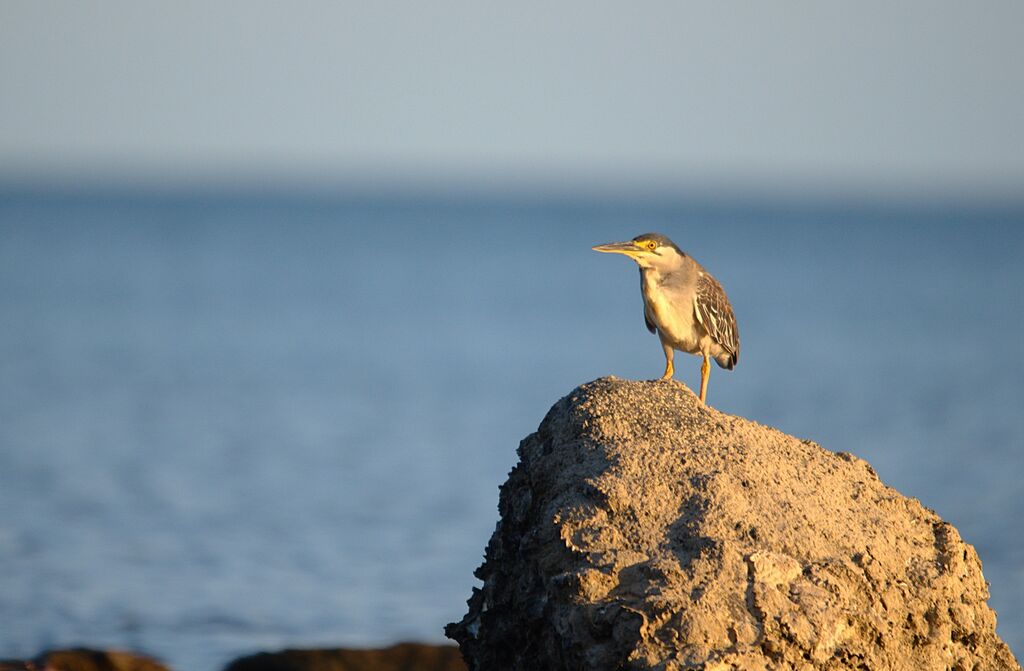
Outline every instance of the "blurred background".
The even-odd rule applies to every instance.
[[[515,462],[515,448],[559,397],[599,375],[656,378],[664,365],[660,347],[644,328],[636,272],[630,261],[593,254],[589,246],[654,230],[667,234],[723,281],[737,312],[743,348],[736,371],[713,369],[708,398],[717,407],[870,460],[884,481],[951,520],[982,557],[1001,634],[1019,656],[1024,648],[1024,508],[1019,477],[1024,470],[1024,131],[1024,5],[1018,2],[706,3],[471,3],[3,2],[0,15],[0,657],[29,656],[54,645],[124,646],[156,654],[178,668],[212,671],[237,655],[286,646],[374,646],[405,640],[443,642],[442,625],[461,617],[497,513],[497,488]],[[696,384],[699,359],[677,359],[677,379]]]

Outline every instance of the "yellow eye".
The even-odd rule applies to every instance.
[[[650,240],[648,241],[647,241],[645,246],[650,250],[652,251],[656,249],[657,245],[657,244],[654,240]]]

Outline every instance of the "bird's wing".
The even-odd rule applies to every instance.
[[[657,330],[656,326],[650,314],[645,299],[644,302],[644,319],[647,329],[653,334],[655,334]],[[644,274],[643,269],[639,269],[641,281],[641,294],[643,297],[644,291]]]
[[[656,328],[645,304],[644,311],[644,318],[645,324],[647,328],[652,334],[656,333]]]
[[[698,277],[694,300],[696,318],[716,343],[738,359],[739,345],[739,337],[733,310],[724,290],[718,281],[708,273],[702,272]]]

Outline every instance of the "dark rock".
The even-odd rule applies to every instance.
[[[458,644],[471,670],[767,669],[1017,670],[1021,668],[997,634],[979,557],[953,527],[916,501],[883,484],[866,462],[705,406],[678,382],[636,382],[604,378],[575,389],[552,408],[537,431],[520,443],[519,462],[500,491],[500,519],[477,574],[484,586],[473,591],[466,617],[445,629]]]
[[[169,668],[152,658],[134,653],[124,651],[77,648],[75,649],[55,650],[44,653],[35,661],[36,667],[42,671],[168,671]]]
[[[39,671],[39,667],[36,666],[34,662],[23,660],[0,660],[0,671]]]
[[[448,645],[433,645],[405,643],[385,648],[360,650],[346,649],[289,650],[273,653],[260,653],[235,660],[226,667],[225,671],[465,671],[466,667],[456,647]]]

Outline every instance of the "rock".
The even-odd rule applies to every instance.
[[[343,649],[289,650],[273,653],[262,653],[238,659],[228,665],[224,671],[465,671],[466,667],[455,646],[403,643],[386,648],[361,650]]]
[[[0,671],[39,671],[38,667],[33,662],[25,660],[5,659],[0,661]]]
[[[167,667],[152,658],[131,652],[112,650],[97,650],[85,648],[55,650],[44,653],[36,660],[35,665],[27,668],[36,668],[42,671],[168,671]]]
[[[679,382],[639,382],[603,378],[580,387],[554,405],[537,431],[519,444],[519,462],[500,491],[500,520],[476,575],[484,584],[473,592],[465,618],[446,627],[472,670],[765,669],[1020,670],[1015,658],[998,636],[978,555],[951,526],[921,504],[883,484],[866,462],[849,454],[836,454],[768,427],[706,407]]]

